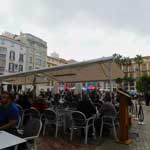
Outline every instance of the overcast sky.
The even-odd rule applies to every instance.
[[[97,58],[105,56],[110,56],[114,53],[119,53],[125,56],[133,57],[137,54],[142,54],[143,56],[150,55],[150,0],[5,0],[1,3],[0,14],[0,32],[7,31],[18,35],[20,31],[30,33],[43,39],[48,43],[48,52],[49,56],[53,51],[59,53],[60,57],[68,59],[84,60],[89,59]]]

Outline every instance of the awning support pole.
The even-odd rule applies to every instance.
[[[36,76],[34,74],[33,85],[33,102],[36,98]]]
[[[109,62],[109,79],[110,91],[110,95],[112,101],[112,90],[113,92],[112,87],[112,62]]]
[[[0,81],[0,96],[2,93],[2,81]]]

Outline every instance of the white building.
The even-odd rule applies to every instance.
[[[25,44],[25,45],[29,47],[26,54],[27,54],[26,68],[27,72],[29,70],[40,69],[46,67],[47,67],[47,43],[41,39],[37,37],[34,36],[34,35],[26,33],[19,33],[21,34],[15,37],[16,40],[21,42]]]
[[[30,34],[24,33],[20,33],[20,35],[15,35],[8,32],[6,32],[1,35],[0,36],[0,75],[4,75],[17,72],[30,71],[28,70],[40,69],[46,67],[47,67],[47,43],[41,39]],[[23,89],[26,89],[24,88],[26,87],[22,86]],[[7,89],[7,86],[4,88]]]
[[[22,72],[26,70],[26,52],[28,48],[22,43],[15,40],[14,37],[15,35],[8,33],[4,33],[6,34],[0,35],[0,75],[5,74],[13,73],[18,72]]]
[[[15,35],[8,32],[6,32],[1,35],[0,36],[0,75],[5,74],[13,73],[18,72],[27,71],[36,69],[40,69],[46,67],[47,67],[47,43],[41,39],[30,34],[26,33],[20,33],[20,35]]]

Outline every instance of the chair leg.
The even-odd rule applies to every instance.
[[[16,145],[14,149],[14,150],[18,150],[18,145]]]
[[[57,137],[58,131],[58,123],[56,123],[56,127],[55,134],[55,139]]]
[[[101,124],[100,133],[100,137],[102,137],[103,127],[103,121]]]
[[[116,128],[114,122],[113,123],[113,132],[115,140],[117,141],[118,139],[116,131]]]
[[[46,125],[44,123],[43,132],[43,137],[45,134]]]
[[[73,128],[71,127],[70,139],[72,142],[73,134]]]
[[[87,144],[88,131],[88,126],[86,126],[85,129],[85,144]]]
[[[24,118],[24,114],[23,113],[21,121],[21,125],[19,126],[23,127]]]
[[[37,150],[38,149],[37,146],[37,139],[34,139],[34,149]]]
[[[95,140],[96,138],[96,133],[94,124],[92,125],[93,129],[93,136]]]
[[[66,120],[65,118],[63,123],[64,133],[66,132]]]

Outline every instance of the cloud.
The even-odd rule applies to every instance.
[[[148,50],[150,47],[150,37],[149,39],[150,30],[149,26],[150,22],[149,20],[150,16],[150,0],[112,0],[114,1],[106,0],[12,0],[6,0],[3,2],[3,6],[0,10],[0,31],[7,30],[7,31],[17,33],[21,31],[25,32],[29,32],[35,35],[40,37],[48,42],[49,54],[53,51],[57,51],[62,57],[69,58],[71,57],[80,60],[98,57],[111,55],[116,52],[126,55],[133,56],[140,52],[144,55],[148,55]]]

